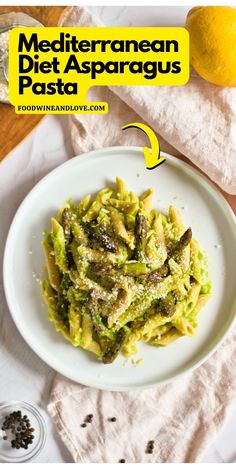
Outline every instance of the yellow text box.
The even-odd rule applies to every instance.
[[[79,28],[43,27],[41,28],[15,28],[10,32],[9,61],[9,93],[11,103],[15,105],[16,113],[107,113],[108,109],[107,104],[101,103],[86,103],[87,91],[94,86],[130,86],[134,85],[151,86],[177,86],[184,85],[189,80],[189,37],[186,29],[179,27],[88,27]]]

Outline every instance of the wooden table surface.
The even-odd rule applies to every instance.
[[[38,122],[42,119],[43,115],[17,115],[11,105],[0,103],[0,144],[1,142],[0,151],[0,161],[33,129]],[[42,6],[0,6],[0,14],[11,11],[18,11],[27,13],[41,22],[46,26],[57,26],[60,15],[66,6],[52,6],[48,7]]]
[[[0,144],[1,142],[0,151],[0,162],[38,123],[42,119],[43,115],[19,115],[15,114],[14,108],[10,105],[0,103]],[[9,11],[22,11],[29,14],[39,20],[46,26],[57,26],[59,18],[62,12],[67,7],[63,6],[24,6],[20,7],[16,6],[0,6],[0,14]],[[223,194],[236,214],[236,196],[229,195],[222,191]]]

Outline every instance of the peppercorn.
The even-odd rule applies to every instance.
[[[30,421],[27,415],[22,416],[22,414],[20,410],[11,413],[4,418],[3,423],[1,427],[2,431],[10,430],[14,437],[11,441],[12,448],[18,449],[23,448],[28,449],[28,445],[33,443],[34,435],[31,433],[34,432],[34,428],[31,427]],[[3,437],[4,440],[8,439],[6,433]]]
[[[85,428],[87,426],[86,423],[82,423],[80,426],[83,428]]]
[[[88,414],[85,419],[85,422],[90,423],[92,422],[93,414]]]
[[[152,440],[148,441],[145,452],[147,454],[152,454],[154,449],[154,442],[155,441]]]
[[[125,459],[121,459],[120,458],[119,463],[125,463],[126,462]]]
[[[108,419],[110,420],[108,421],[112,422],[116,422],[117,421],[116,417],[112,417]]]

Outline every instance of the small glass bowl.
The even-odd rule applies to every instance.
[[[12,401],[8,403],[0,404],[0,462],[14,463],[27,462],[36,457],[44,447],[46,439],[46,424],[44,419],[38,409],[33,405],[23,401]],[[19,409],[23,415],[27,415],[30,421],[32,429],[34,427],[34,436],[33,443],[29,445],[28,450],[22,448],[16,449],[11,446],[12,433],[3,431],[1,428],[5,417],[14,411],[18,411]],[[3,440],[3,436],[5,435],[9,436],[7,440]]]
[[[12,29],[16,27],[43,27],[43,24],[31,16],[23,12],[13,12],[0,13],[0,38],[2,33],[4,34],[9,32]],[[0,90],[2,87],[2,91],[0,94],[0,102],[6,103],[10,103],[8,95],[8,87],[9,83],[8,70],[8,44],[7,47],[3,49],[0,49]]]

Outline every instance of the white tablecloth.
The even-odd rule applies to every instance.
[[[3,250],[8,229],[15,212],[19,204],[35,183],[51,170],[69,158],[73,156],[67,124],[67,118],[59,115],[45,117],[35,130],[15,149],[10,153],[0,166],[0,261],[2,267]],[[48,436],[45,447],[34,462],[71,462],[70,456],[60,439],[46,411],[47,400],[54,374],[53,370],[37,357],[20,336],[12,320],[6,305],[3,290],[1,273],[0,284],[0,403],[13,399],[35,402],[41,410],[46,420],[48,431]],[[177,25],[182,23],[188,7],[174,7],[177,13],[173,15],[173,7],[110,7],[90,7],[93,11],[102,17],[103,23],[117,25]],[[236,461],[236,410],[220,433],[216,441],[203,457],[203,462],[229,462]]]

